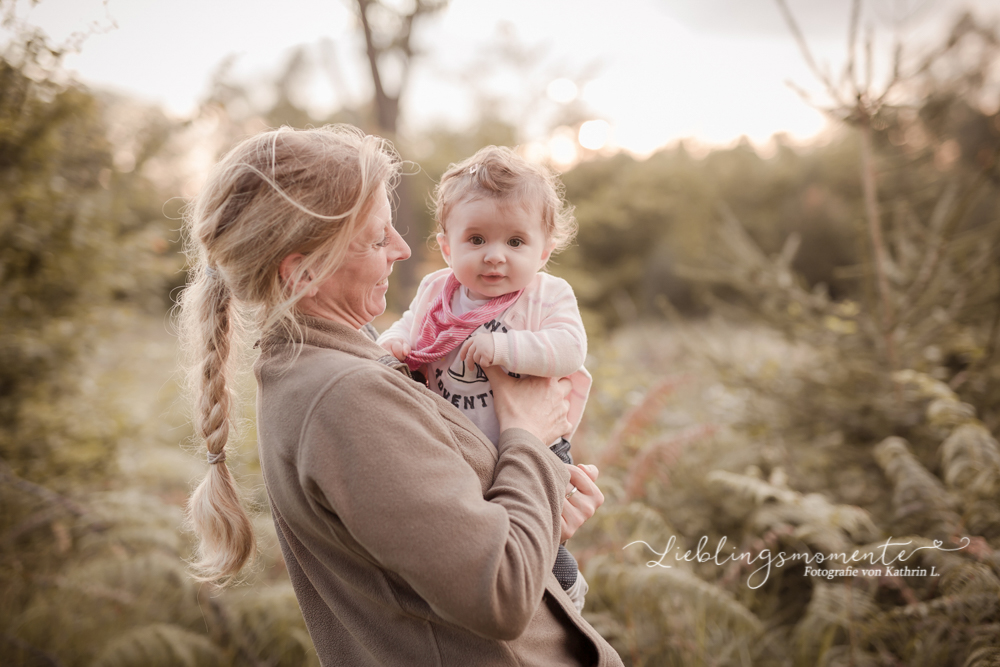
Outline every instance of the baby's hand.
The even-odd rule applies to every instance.
[[[405,361],[411,349],[410,345],[401,339],[390,339],[380,344],[399,361]]]
[[[495,346],[492,334],[479,334],[465,341],[460,350],[459,356],[462,360],[467,362],[471,361],[477,364],[482,368],[487,368],[493,365]]]

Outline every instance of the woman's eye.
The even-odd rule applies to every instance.
[[[382,240],[377,243],[376,244],[377,247],[385,247],[389,245],[389,236],[387,233]]]
[[[479,236],[474,236],[470,238],[470,243],[477,246],[485,243],[485,239],[483,237]]]
[[[508,241],[508,245],[514,248],[520,247],[523,243],[522,239],[514,238]]]

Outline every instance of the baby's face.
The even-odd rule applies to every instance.
[[[472,199],[455,204],[446,221],[446,233],[436,236],[444,257],[460,283],[468,289],[471,297],[475,299],[492,298],[520,290],[527,286],[547,261],[555,245],[547,239],[542,227],[541,216],[537,206],[526,209],[516,205],[498,206],[496,202],[486,199]]]

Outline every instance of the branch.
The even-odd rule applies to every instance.
[[[76,502],[44,487],[23,479],[16,475],[5,461],[0,460],[0,480],[24,492],[41,498],[50,503],[59,505],[74,515],[81,516],[88,514],[86,510]]]
[[[374,86],[377,105],[379,98],[385,98],[387,97],[383,87],[379,71],[378,60],[381,51],[375,47],[373,33],[367,15],[367,10],[371,3],[371,0],[357,0],[359,11],[359,15],[361,22],[366,44],[366,52],[369,63]]]
[[[874,33],[873,28],[869,25],[867,31],[865,42],[865,76],[864,85],[862,90],[867,95],[871,89],[873,78],[873,47]]]
[[[860,0],[853,0],[852,5],[849,25],[848,46],[848,60],[845,70],[845,77],[853,88],[856,96],[860,95],[861,91],[856,78],[855,65],[856,67],[856,53],[857,31],[860,20],[860,8],[861,4]]]
[[[891,369],[896,370],[896,358],[893,332],[894,326],[894,315],[887,275],[888,256],[882,235],[878,206],[877,191],[872,144],[872,130],[870,122],[863,122],[861,126],[861,159],[862,163],[861,176],[869,234],[873,250],[877,286],[882,308],[882,333],[884,338],[887,359]]]
[[[998,334],[1000,334],[1000,290],[998,290],[998,297],[994,313],[987,340],[986,348],[983,356],[977,364],[978,368],[988,368],[997,348],[998,338]]]
[[[938,241],[932,249],[906,295],[906,303],[913,304],[924,291],[935,275],[949,238],[971,206],[979,192],[991,179],[1000,157],[1000,148],[993,155],[990,163],[979,172],[976,179],[963,194],[958,204],[947,219],[939,235]],[[910,315],[915,308],[911,305],[906,315]],[[947,191],[944,197],[949,197]]]
[[[788,7],[785,0],[775,0],[779,7],[800,49],[807,64],[817,78],[823,83],[831,97],[840,104],[844,104],[838,91],[828,76],[817,64],[813,57],[806,41],[794,17]]]
[[[903,47],[901,42],[896,41],[893,53],[893,64],[892,75],[885,88],[877,101],[877,107],[880,107],[885,101],[890,92],[901,79],[901,66]]]

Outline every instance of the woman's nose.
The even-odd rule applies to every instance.
[[[408,259],[411,255],[411,250],[397,230],[393,226],[391,233],[393,236],[391,248],[393,252],[389,254],[392,261],[398,261]]]

